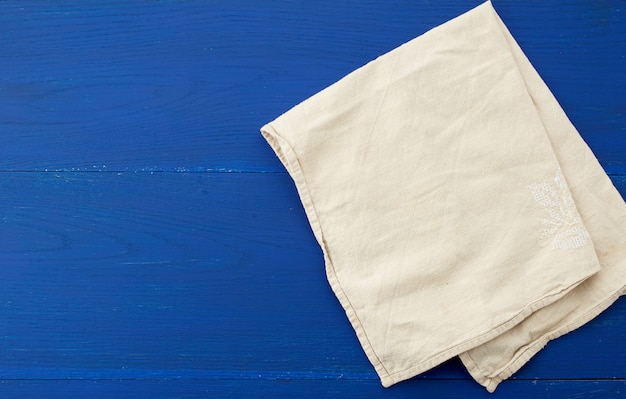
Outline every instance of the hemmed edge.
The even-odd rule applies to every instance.
[[[536,341],[524,349],[521,354],[517,356],[498,371],[491,375],[485,375],[467,352],[460,354],[459,357],[472,377],[480,384],[484,386],[492,394],[499,384],[510,377],[522,367],[535,355],[547,345],[550,341],[558,338],[581,327],[596,317],[613,304],[618,299],[626,293],[626,286],[623,287],[612,294],[604,300],[568,324],[544,335]]]

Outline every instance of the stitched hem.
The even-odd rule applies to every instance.
[[[381,378],[383,386],[387,387],[420,374],[434,367],[455,356],[460,355],[473,348],[487,342],[517,325],[531,314],[538,310],[555,302],[564,296],[577,286],[600,269],[591,269],[582,278],[556,293],[548,295],[528,305],[516,315],[508,320],[484,333],[456,345],[408,369],[391,374],[385,379]]]
[[[343,289],[336,274],[335,269],[326,246],[322,229],[303,173],[295,151],[287,141],[278,134],[271,124],[267,124],[260,129],[263,136],[275,152],[292,177],[314,234],[322,249],[325,261],[326,274],[331,288],[337,297],[356,333],[357,337],[369,360],[371,362],[385,387],[391,386],[390,375],[374,351],[360,320]]]
[[[468,353],[463,353],[459,356],[470,374],[478,383],[486,387],[489,392],[494,392],[499,383],[510,377],[551,341],[564,335],[582,326],[596,317],[616,301],[621,296],[626,292],[626,286],[623,287],[571,322],[555,330],[544,335],[528,346],[518,355],[516,356],[503,367],[490,375],[486,375]]]

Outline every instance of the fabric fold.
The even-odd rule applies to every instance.
[[[498,17],[489,1],[372,61],[263,126],[261,131],[293,179],[315,236],[323,251],[327,278],[384,386],[408,379],[459,354],[473,377],[491,391],[520,367],[549,340],[574,329],[594,317],[624,292],[626,206],[598,163]]]

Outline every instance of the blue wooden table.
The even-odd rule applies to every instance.
[[[588,325],[552,343],[492,396],[471,380],[458,360],[452,360],[425,374],[387,389],[382,388],[325,278],[321,251],[314,240],[292,182],[258,131],[260,126],[359,66],[480,3],[474,0],[352,1],[257,0],[128,2],[41,1],[0,1],[0,397],[5,398],[239,398],[435,398],[501,397],[506,398],[626,398],[626,302],[624,298]],[[626,197],[626,3],[620,0],[569,0],[560,2],[493,0],[497,10],[622,193]]]

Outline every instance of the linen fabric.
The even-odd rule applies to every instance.
[[[626,278],[626,205],[590,151],[498,17],[489,1],[372,61],[263,126],[262,133],[292,177],[315,236],[322,249],[329,283],[344,309],[370,362],[386,387],[425,371],[458,354],[473,377],[491,391],[520,367],[548,341],[587,322],[623,294]]]

